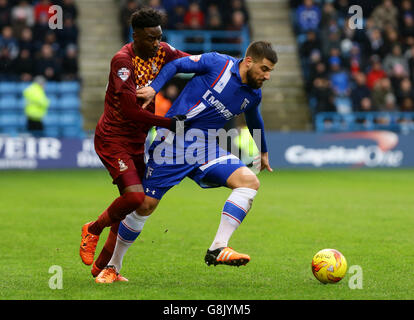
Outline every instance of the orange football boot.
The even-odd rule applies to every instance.
[[[208,266],[213,264],[215,266],[219,264],[223,264],[233,266],[237,266],[246,265],[250,261],[250,257],[248,255],[239,253],[229,247],[223,247],[225,248],[220,248],[210,251],[208,249],[205,258],[205,262]]]
[[[115,267],[113,266],[107,266],[102,270],[96,278],[95,281],[97,283],[111,283],[119,281],[123,282],[127,282],[129,280],[128,279],[122,276],[117,272]]]
[[[99,269],[96,265],[95,263],[94,263],[91,270],[92,276],[95,278],[101,273],[102,269]],[[117,278],[115,281],[126,282],[130,281],[129,280],[121,275],[119,274],[118,273]]]
[[[84,264],[89,265],[91,265],[93,262],[97,244],[99,239],[99,236],[91,234],[92,233],[88,232],[88,227],[90,223],[86,223],[82,228],[81,242],[80,247],[80,255],[82,260]]]

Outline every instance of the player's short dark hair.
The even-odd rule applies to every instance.
[[[133,30],[146,28],[151,27],[155,27],[160,26],[164,23],[165,18],[164,14],[159,11],[154,9],[150,7],[145,7],[136,11],[131,15],[130,22],[131,26]]]
[[[276,52],[272,47],[271,43],[266,41],[255,41],[250,44],[247,49],[246,52],[245,56],[249,56],[253,58],[256,61],[261,60],[265,58],[267,59],[274,64],[276,64],[278,60],[278,57]]]

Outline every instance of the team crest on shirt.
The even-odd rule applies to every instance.
[[[122,161],[124,160],[118,159],[118,161],[119,167],[121,172],[127,170],[128,168],[128,166]]]
[[[129,78],[130,74],[130,70],[128,68],[122,67],[124,68],[119,69],[117,72],[118,77],[121,78],[122,81],[125,81]]]
[[[191,55],[193,56],[189,56],[189,59],[195,62],[197,62],[201,59],[201,55]]]

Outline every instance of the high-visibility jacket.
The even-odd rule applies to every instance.
[[[37,83],[33,83],[23,91],[23,95],[26,101],[25,113],[28,118],[32,120],[39,121],[43,119],[47,112],[50,103],[42,86]]]

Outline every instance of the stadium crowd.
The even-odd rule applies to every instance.
[[[0,81],[32,81],[35,76],[42,75],[49,81],[78,80],[78,27],[76,22],[78,11],[74,0],[0,0]],[[53,16],[55,12],[49,13],[50,5],[60,5],[63,10],[63,29],[49,29],[49,18]]]
[[[137,9],[143,6],[149,6],[159,10],[165,13],[167,18],[165,29],[176,30],[240,30],[244,27],[249,25],[249,14],[244,0],[232,0],[228,1],[212,0],[120,0],[121,10],[120,19],[122,26],[123,37],[126,43],[128,41],[130,30],[128,21],[131,14]]]
[[[414,111],[414,1],[408,0],[370,0],[360,1],[338,0],[290,0],[293,24],[297,39],[310,107],[314,115],[321,112],[336,112],[340,114],[346,114],[354,112],[385,111]],[[349,8],[354,4],[359,5],[363,14],[362,28],[354,28],[356,21],[352,16],[357,12],[349,12]]]
[[[166,17],[165,25],[163,26],[164,30],[183,30],[240,31],[246,27],[250,35],[249,14],[245,0],[232,0],[228,1],[212,0],[120,0],[120,23],[122,27],[122,36],[125,43],[131,41],[131,31],[129,21],[131,14],[141,7],[148,6],[156,9],[164,13]],[[160,115],[164,115],[177,97],[179,93],[184,87],[189,79],[181,79],[176,77],[169,82],[156,97],[157,103],[156,113]],[[230,43],[238,40],[233,38],[231,39],[212,39],[216,43],[225,42]],[[196,54],[204,52],[198,51],[186,50],[186,52]],[[190,42],[198,42],[198,39],[186,39]]]

